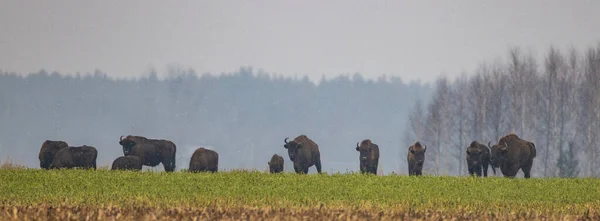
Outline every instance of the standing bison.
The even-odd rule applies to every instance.
[[[414,175],[418,176],[422,175],[422,170],[425,157],[424,153],[425,154],[427,148],[426,144],[424,147],[417,141],[416,143],[409,147],[409,150],[407,155],[407,159],[409,171],[409,175]]]
[[[487,177],[490,160],[490,151],[488,147],[475,141],[474,141],[467,147],[466,154],[466,159],[468,167],[469,174],[472,175],[482,176],[482,171],[484,177]]]
[[[531,176],[530,172],[533,164],[533,160],[536,156],[536,151],[534,143],[524,140],[512,133],[501,138],[497,144],[492,146],[491,151],[491,163],[493,168],[500,167],[501,172],[505,177],[514,178],[519,170],[520,168],[523,172],[525,178],[530,178]]]
[[[197,149],[196,149],[191,158],[188,171],[191,172],[200,172],[209,171],[214,173],[218,171],[218,158],[219,156],[217,152],[202,147]]]
[[[115,159],[112,164],[111,170],[132,170],[136,171],[142,169],[142,163],[139,157],[133,155],[129,155],[127,156],[121,156]]]
[[[84,145],[83,146],[71,147],[64,148],[57,152],[53,159],[52,163],[50,165],[50,169],[57,169],[66,168],[68,169],[78,167],[82,168],[87,169],[93,168],[95,171],[96,167],[97,151],[95,147]]]
[[[377,174],[379,155],[379,149],[378,144],[372,143],[370,139],[366,139],[361,142],[357,143],[356,150],[360,152],[359,156],[360,168],[361,173],[368,173]]]
[[[270,173],[279,173],[283,171],[284,167],[284,158],[276,154],[274,154],[269,162],[268,161],[269,169]]]
[[[122,147],[125,156],[132,155],[139,157],[143,165],[154,167],[161,163],[162,163],[166,172],[173,172],[175,168],[176,145],[172,141],[161,139],[150,139],[140,136],[134,136],[130,135],[126,137],[121,136],[119,143]]]
[[[288,142],[289,138],[285,138],[284,141],[285,142],[284,146],[288,151],[289,158],[293,162],[293,166],[296,173],[302,173],[307,174],[310,167],[314,165],[316,168],[318,173],[321,173],[321,165],[320,154],[318,146],[315,142],[310,139],[305,135],[300,135],[293,140]]]
[[[38,156],[40,163],[40,167],[43,169],[49,169],[54,157],[61,149],[68,148],[68,144],[66,142],[62,141],[58,141],[46,140],[42,145]]]

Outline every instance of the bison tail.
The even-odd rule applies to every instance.
[[[535,144],[531,142],[528,143],[531,145],[529,145],[531,156],[531,158],[535,158],[536,156],[536,151]]]

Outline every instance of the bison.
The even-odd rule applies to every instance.
[[[488,173],[488,169],[490,161],[490,151],[488,147],[475,141],[474,141],[467,147],[466,154],[466,158],[468,169],[470,175],[476,175],[481,177],[483,171],[483,177],[487,177]]]
[[[121,156],[115,159],[112,164],[111,170],[132,170],[136,171],[142,169],[142,163],[139,157],[133,155],[129,155],[127,156]]]
[[[173,172],[175,168],[176,145],[172,141],[161,139],[150,139],[140,136],[134,136],[130,135],[126,137],[121,136],[119,143],[122,147],[125,156],[132,155],[139,157],[143,165],[154,167],[161,163],[162,163],[166,172]]]
[[[219,157],[218,153],[212,150],[201,147],[196,149],[191,158],[188,171],[191,172],[200,172],[209,171],[214,173],[218,171],[218,157]]]
[[[69,169],[71,168],[80,167],[86,169],[93,168],[95,171],[96,167],[97,151],[95,147],[91,146],[84,145],[74,147],[72,146],[64,148],[57,152],[53,159],[52,163],[50,165],[50,169],[58,169],[65,168]]]
[[[300,135],[293,140],[288,142],[289,137],[284,139],[284,146],[288,151],[289,158],[293,162],[293,166],[296,173],[302,173],[307,174],[310,167],[314,165],[316,168],[318,173],[321,173],[321,165],[320,154],[318,146],[315,142],[310,139],[305,135]]]
[[[54,157],[58,151],[59,152],[61,149],[69,147],[67,143],[63,141],[58,141],[46,140],[42,145],[38,156],[40,163],[40,167],[43,169],[49,169]]]
[[[283,157],[279,156],[278,154],[274,154],[271,158],[272,159],[268,162],[269,168],[270,173],[278,173],[283,172],[284,166],[284,161]]]
[[[418,141],[408,148],[410,149],[409,150],[407,156],[408,167],[409,171],[409,175],[414,175],[418,176],[422,175],[422,170],[425,157],[425,153],[427,148],[426,144],[423,148],[419,141]]]
[[[369,139],[366,139],[361,142],[357,143],[356,150],[360,152],[359,156],[360,168],[361,173],[368,173],[377,174],[378,163],[379,157],[379,150],[378,145],[374,143]]]
[[[501,138],[498,143],[491,147],[491,160],[492,168],[497,168],[498,166],[504,176],[510,178],[514,178],[519,170],[522,170],[525,178],[530,178],[531,176],[530,172],[533,164],[533,160],[536,156],[535,143],[527,141],[520,138],[515,134],[512,133]]]

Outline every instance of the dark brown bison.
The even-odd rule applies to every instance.
[[[133,155],[129,155],[127,156],[121,156],[115,159],[112,164],[111,170],[132,170],[136,171],[142,169],[142,163],[139,157]]]
[[[472,175],[482,176],[482,171],[484,177],[487,177],[490,160],[490,151],[488,147],[475,141],[474,141],[467,147],[466,154],[466,158],[469,174]]]
[[[84,146],[70,147],[64,148],[57,152],[51,164],[50,165],[50,169],[57,169],[66,168],[68,169],[77,167],[87,169],[93,168],[95,171],[96,167],[97,151],[95,147],[91,146],[83,145]]]
[[[49,169],[52,162],[56,153],[60,151],[61,149],[69,147],[67,143],[63,141],[58,141],[46,140],[42,145],[38,156],[40,163],[40,167],[44,169]]]
[[[359,156],[360,168],[361,173],[368,173],[377,174],[379,155],[379,150],[378,145],[374,143],[369,139],[366,139],[361,142],[357,143],[356,150],[360,152]]]
[[[276,154],[274,154],[269,162],[268,161],[269,169],[270,173],[278,173],[283,172],[284,166],[284,158]]]
[[[121,136],[119,143],[122,147],[125,156],[132,155],[139,157],[143,165],[154,167],[161,163],[162,163],[166,172],[173,172],[175,168],[176,145],[172,141],[161,139],[150,139],[140,136],[132,136],[130,135],[126,137]]]
[[[217,152],[202,147],[197,149],[196,149],[191,158],[188,171],[191,172],[200,172],[209,171],[214,173],[218,171],[218,158],[219,156]]]
[[[536,151],[534,143],[524,140],[512,133],[501,138],[497,144],[491,147],[491,163],[493,168],[499,167],[502,173],[505,177],[514,178],[519,170],[520,168],[523,172],[525,178],[530,178],[531,176],[530,172],[533,164],[533,160],[536,156]]]
[[[409,175],[418,175],[416,176],[422,175],[422,171],[423,165],[425,158],[425,153],[427,148],[426,144],[424,147],[417,141],[416,143],[409,147],[409,150],[407,156],[408,167],[409,171]]]
[[[314,165],[316,168],[318,173],[321,173],[321,167],[320,152],[317,144],[305,135],[300,135],[293,140],[288,142],[289,138],[285,138],[284,141],[285,142],[284,147],[288,150],[288,154],[290,159],[293,163],[294,169],[296,173],[302,173],[307,174],[310,167]]]

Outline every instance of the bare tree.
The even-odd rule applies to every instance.
[[[584,143],[586,155],[586,160],[584,172],[584,175],[593,176],[597,176],[596,172],[598,152],[597,143],[598,138],[597,135],[600,131],[599,127],[600,115],[600,88],[596,86],[600,84],[600,45],[596,48],[589,48],[586,52],[583,69],[583,74],[579,83],[579,103],[578,105],[580,109],[578,125],[584,139]]]
[[[469,141],[469,105],[468,98],[470,90],[466,90],[468,87],[468,79],[465,75],[458,77],[452,86],[450,96],[450,100],[453,101],[449,103],[450,115],[448,119],[451,124],[449,140],[452,147],[452,152],[449,156],[453,156],[453,159],[449,159],[449,168],[455,167],[456,169],[456,174],[463,175],[465,174],[464,164],[466,158],[465,151]],[[455,166],[458,161],[458,167]]]
[[[432,166],[428,167],[425,167],[424,170],[433,172],[438,175],[442,172],[447,173],[447,171],[441,171],[441,165],[445,164],[442,157],[445,151],[446,150],[449,130],[449,118],[448,109],[450,89],[448,79],[444,77],[439,77],[436,82],[436,86],[432,101],[428,107],[428,114],[424,140],[427,145],[427,156],[425,159],[425,164]]]
[[[470,134],[473,140],[483,141],[484,137],[486,114],[486,108],[488,101],[489,95],[487,95],[489,92],[488,88],[485,87],[484,77],[483,76],[487,74],[487,67],[484,65],[480,65],[477,70],[474,76],[470,80],[469,86],[468,88],[469,92],[468,97],[468,109],[470,113],[470,117],[469,117],[471,125]]]

